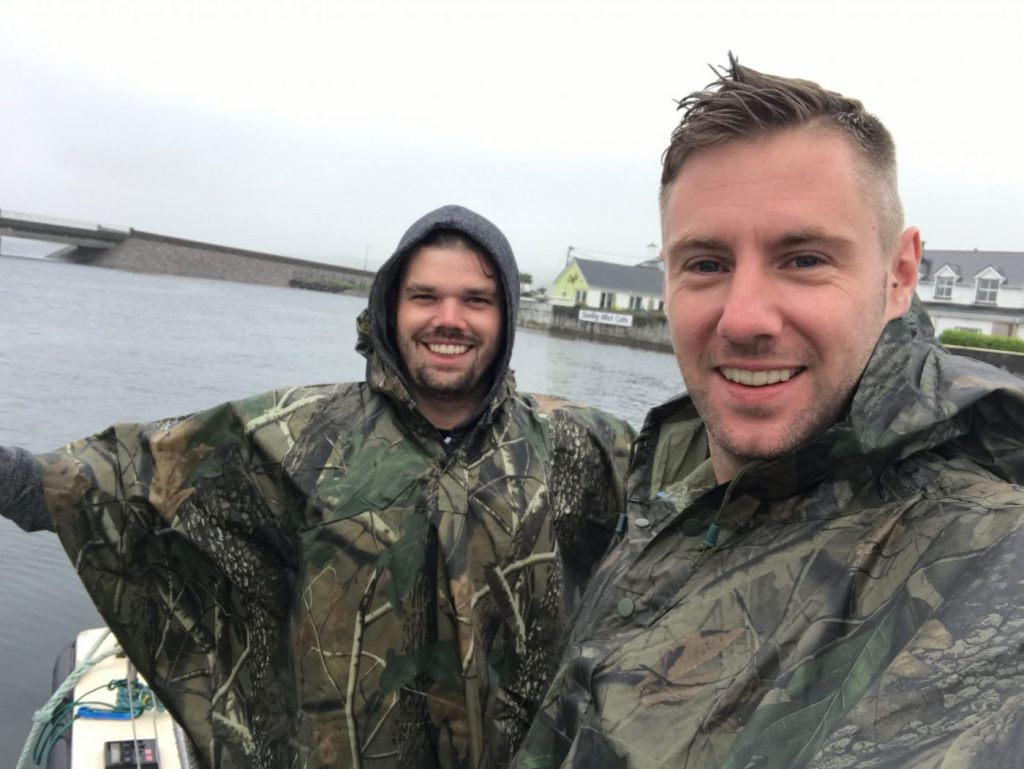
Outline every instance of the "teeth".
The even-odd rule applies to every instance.
[[[462,354],[468,349],[468,345],[454,344],[428,344],[428,349],[437,354],[452,355]]]
[[[735,368],[723,368],[719,369],[724,377],[730,381],[749,386],[758,387],[787,381],[797,373],[798,369],[785,369],[761,371],[752,371]]]

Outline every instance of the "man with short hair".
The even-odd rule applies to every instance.
[[[517,393],[509,366],[519,294],[517,267],[508,241],[492,223],[465,208],[446,205],[415,222],[377,275],[360,326],[359,350],[368,358],[366,382],[280,390],[154,425],[121,425],[43,456],[0,448],[0,512],[28,529],[56,529],[87,589],[134,663],[188,734],[203,767],[451,768],[504,766],[521,739],[546,688],[566,634],[566,619],[609,540],[621,510],[625,458],[632,432],[626,423],[595,410]]]
[[[804,81],[765,75],[732,62],[716,83],[682,101],[684,116],[665,155],[661,194],[666,309],[687,395],[652,410],[638,438],[627,488],[628,531],[599,568],[584,598],[561,669],[518,759],[518,767],[743,768],[943,767],[1020,767],[1024,750],[1024,506],[1024,476],[1024,383],[1007,373],[941,350],[914,292],[922,246],[916,228],[904,228],[897,194],[893,142],[885,128],[857,102]]]

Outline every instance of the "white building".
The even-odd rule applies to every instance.
[[[926,305],[933,321],[937,335],[950,328],[966,330],[995,335],[1024,338],[1024,253],[1014,252],[927,250],[922,259],[917,290],[918,296]]]

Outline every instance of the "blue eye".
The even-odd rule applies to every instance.
[[[711,260],[702,260],[697,262],[694,266],[697,272],[706,273],[712,273],[720,271],[720,266],[718,263]]]
[[[801,256],[794,257],[792,261],[793,265],[799,268],[804,268],[813,267],[818,265],[822,262],[819,257],[811,255],[799,255]]]

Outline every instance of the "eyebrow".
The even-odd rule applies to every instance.
[[[785,234],[772,244],[777,247],[789,247],[813,244],[821,244],[836,247],[843,247],[849,245],[850,241],[848,239],[820,229],[812,228],[804,230],[800,230]]]
[[[849,240],[815,227],[786,233],[769,243],[772,248],[786,248],[811,245],[823,245],[835,247],[844,247],[849,245]],[[667,252],[669,257],[681,255],[689,251],[704,251],[714,253],[727,253],[733,250],[723,241],[714,237],[694,236],[688,236],[681,239],[670,246]]]
[[[681,239],[670,245],[666,252],[668,258],[679,256],[688,251],[702,251],[723,253],[731,250],[724,242],[714,238],[698,236],[689,236]]]
[[[488,288],[486,289],[480,288],[467,288],[463,295],[478,297],[492,298],[497,296],[497,290]]]
[[[432,284],[426,284],[420,283],[418,284],[408,284],[402,289],[403,293],[407,294],[428,292],[432,292],[437,290],[436,286]]]
[[[435,293],[439,291],[438,285],[434,284],[417,283],[419,284],[408,284],[401,290],[404,294],[409,295],[419,293]],[[498,293],[496,289],[488,288],[479,288],[469,287],[461,294],[465,296],[491,298],[497,297]]]

